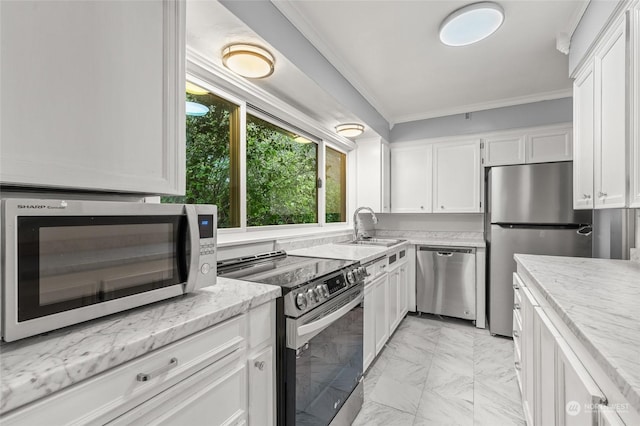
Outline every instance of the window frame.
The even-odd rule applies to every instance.
[[[210,91],[212,94],[239,106],[239,127],[238,167],[236,173],[239,173],[239,201],[240,227],[218,229],[218,234],[222,240],[222,244],[246,241],[273,240],[273,236],[286,237],[294,237],[312,233],[343,232],[350,229],[350,221],[348,213],[352,208],[353,197],[350,193],[351,159],[354,154],[355,150],[349,150],[314,134],[314,130],[309,131],[303,126],[299,127],[288,122],[284,117],[288,115],[285,111],[281,114],[277,107],[263,109],[259,106],[255,107],[243,95],[222,89],[214,83],[216,75],[191,66],[186,75],[186,80]],[[284,129],[296,133],[301,133],[317,145],[317,178],[322,180],[322,186],[317,189],[317,223],[247,226],[247,114],[251,114],[259,118]],[[344,222],[326,223],[326,151],[327,147],[344,154],[346,159],[345,182],[345,203],[346,217]]]

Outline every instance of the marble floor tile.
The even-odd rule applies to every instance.
[[[465,399],[444,396],[440,393],[425,389],[421,398],[416,416],[415,425],[451,425],[472,426],[474,421],[474,406],[473,402]]]
[[[354,426],[407,426],[412,425],[415,418],[415,416],[392,408],[372,401],[365,400],[365,402],[360,412],[352,424]]]
[[[406,317],[365,375],[365,404],[354,425],[444,425],[507,426],[524,424],[520,394],[513,366],[513,343],[511,339],[491,336],[488,330],[475,329],[470,322],[427,315]]]
[[[371,401],[388,406],[401,411],[414,415],[416,413],[422,392],[424,387],[424,383],[417,385],[411,385],[383,375],[378,380],[371,394]]]
[[[412,363],[403,359],[392,356],[386,366],[380,377],[390,378],[400,382],[423,388],[427,377],[430,364],[420,364]]]

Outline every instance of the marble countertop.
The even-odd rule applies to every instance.
[[[410,244],[423,245],[457,247],[455,246],[482,248],[486,246],[483,232],[466,232],[444,231],[419,231],[409,230],[405,231],[393,230],[375,230],[376,237],[383,238],[399,238],[406,239]]]
[[[611,379],[633,407],[640,412],[640,313],[640,263],[617,260],[525,255],[516,254],[515,259],[518,265],[518,272],[529,278],[554,310],[563,320]]]
[[[73,326],[42,335],[0,345],[0,370],[1,384],[0,415],[4,413],[69,386],[166,345],[240,314],[282,295],[279,287],[217,277],[217,284],[193,293]]]
[[[408,242],[404,241],[391,247],[360,245],[354,245],[335,243],[287,251],[288,255],[315,257],[333,259],[339,259],[359,261],[364,264],[378,258],[409,244]]]

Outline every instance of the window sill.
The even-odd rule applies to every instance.
[[[217,243],[218,247],[228,247],[270,241],[279,241],[306,237],[339,235],[353,232],[353,227],[346,224],[330,224],[322,227],[318,226],[299,226],[289,227],[283,225],[283,228],[258,229],[236,230],[226,229],[218,230]]]

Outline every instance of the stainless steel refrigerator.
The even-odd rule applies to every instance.
[[[534,164],[494,167],[489,170],[487,180],[487,196],[486,233],[488,256],[488,304],[487,308],[490,333],[507,336],[512,336],[513,274],[516,270],[515,253],[585,257],[592,257],[591,210],[573,210],[572,183],[572,162]]]

